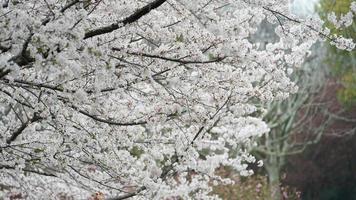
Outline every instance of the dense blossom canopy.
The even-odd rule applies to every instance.
[[[222,165],[231,166],[243,175],[251,174],[247,164],[257,161],[247,153],[249,148],[255,145],[252,139],[270,131],[261,118],[265,103],[286,97],[298,88],[288,77],[295,67],[300,65],[308,54],[310,47],[319,39],[327,39],[342,49],[352,50],[354,44],[349,40],[329,35],[327,30],[323,30],[321,20],[314,18],[302,20],[288,14],[288,0],[149,0],[143,1],[121,0],[23,0],[3,0],[0,10],[0,190],[0,195],[40,199],[72,197],[76,199],[88,198],[95,192],[118,199],[133,197],[137,199],[158,199],[180,197],[184,199],[199,199],[218,198],[209,195],[211,184],[225,184],[231,182],[214,175],[215,169]],[[279,40],[273,43],[261,44],[252,41],[251,36],[257,33],[260,22],[265,21],[275,25]]]

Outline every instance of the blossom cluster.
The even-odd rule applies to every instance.
[[[310,47],[320,38],[321,24],[318,20],[302,21],[288,14],[288,0],[219,0],[162,0],[140,1],[114,0],[64,0],[27,1],[7,0],[0,9],[0,185],[5,187],[0,194],[5,196],[20,195],[29,199],[68,198],[82,199],[98,192],[106,197],[146,199],[159,199],[179,197],[186,199],[214,199],[218,197],[209,195],[212,179],[215,183],[228,184],[232,181],[215,175],[215,169],[223,165],[231,166],[242,175],[249,175],[254,172],[248,169],[248,163],[259,162],[247,152],[255,144],[253,139],[270,131],[260,114],[266,102],[285,98],[298,87],[287,76],[295,66],[299,66],[308,55]],[[259,24],[264,21],[277,26],[276,32],[280,40],[263,45],[251,40],[251,36],[258,33]]]

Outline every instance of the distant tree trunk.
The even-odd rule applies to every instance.
[[[271,200],[280,200],[282,199],[280,187],[280,166],[281,166],[279,162],[280,161],[278,157],[276,156],[271,156],[269,160],[265,165],[266,171],[267,169],[269,183]]]

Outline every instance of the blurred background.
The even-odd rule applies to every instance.
[[[356,200],[356,55],[355,51],[341,51],[326,43],[321,42],[314,45],[310,56],[306,59],[305,63],[300,66],[292,73],[292,77],[299,87],[299,91],[283,101],[274,102],[270,104],[264,118],[271,128],[271,132],[260,139],[257,146],[250,151],[255,157],[264,162],[263,167],[249,166],[257,173],[250,177],[242,177],[227,167],[219,169],[217,173],[235,180],[236,184],[225,186],[216,186],[213,193],[217,194],[224,199],[239,200],[273,200],[288,199],[319,200]],[[334,12],[336,16],[346,15],[353,0],[293,0],[290,8],[293,14],[306,18],[311,15],[317,16],[326,21],[328,13]],[[277,38],[274,34],[274,27],[263,22],[258,33],[250,38],[261,43],[262,49],[266,43],[276,41]],[[337,30],[331,23],[325,23],[326,27],[330,29],[332,33],[339,34],[356,40],[356,16],[351,26]]]

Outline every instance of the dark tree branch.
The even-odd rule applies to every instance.
[[[65,11],[79,2],[81,1],[79,0],[73,0],[73,1],[64,6],[60,11],[62,13],[66,12]]]
[[[60,92],[65,92],[65,90],[57,86],[47,85],[49,84],[39,83],[31,82],[24,80],[15,79],[13,82],[15,83],[19,83],[15,86],[22,87],[39,88],[44,88]],[[6,83],[10,83],[11,82],[7,79],[4,79],[5,84]],[[74,93],[76,91],[66,91],[68,92],[72,92]]]
[[[1,88],[0,87],[0,92],[4,93],[5,94],[16,101],[18,103],[29,108],[34,109],[34,107],[29,103],[21,101],[18,99],[14,98],[14,96],[9,92]],[[23,98],[26,100],[24,97]]]
[[[23,45],[21,50],[18,55],[13,56],[9,61],[10,63],[11,61],[13,62],[19,65],[19,66],[23,66],[28,64],[34,61],[34,59],[29,56],[27,52],[27,49],[30,42],[34,34],[30,29],[30,33],[29,35],[26,39]]]
[[[51,85],[44,83],[38,83],[24,80],[16,79],[12,81],[15,83],[19,83],[17,84],[11,84],[17,87],[21,87],[38,88],[43,88],[48,89],[59,92],[65,92],[74,93],[77,91],[75,90],[70,90],[64,89],[58,85]],[[101,92],[109,92],[114,90],[118,88],[109,87],[111,88],[106,88],[99,91]],[[94,93],[94,90],[86,90],[87,93],[90,94]],[[3,79],[5,83],[10,84],[10,82],[8,79]],[[0,80],[2,77],[2,73],[0,68]],[[119,87],[123,87],[125,86],[121,86]]]
[[[141,56],[151,58],[159,59],[167,61],[176,62],[182,64],[205,64],[219,62],[225,59],[227,57],[219,57],[212,60],[205,61],[195,60],[189,60],[165,57],[163,56],[149,54],[145,53],[127,52],[128,54],[137,56]],[[121,50],[117,48],[112,48],[112,50],[117,51]]]
[[[230,100],[232,96],[232,94],[230,94],[227,99],[223,104],[223,105],[219,107],[217,111],[209,118],[210,120],[214,119],[221,110],[227,105]],[[200,134],[201,134],[205,127],[204,125],[202,126],[201,126],[197,133],[195,135],[192,141],[191,140],[191,145],[193,145],[196,140]],[[203,124],[206,123],[207,120],[204,120]]]
[[[193,145],[195,141],[202,132],[204,130],[205,126],[201,126],[198,131],[195,135],[193,139],[190,144]],[[206,121],[205,119],[204,124]]]
[[[58,177],[54,174],[43,172],[42,172],[35,170],[27,168],[23,168],[25,169],[21,169],[25,172],[27,172],[34,173],[40,175],[54,177]],[[15,170],[16,168],[14,166],[4,165],[0,165],[0,169],[8,169]]]
[[[276,17],[279,22],[279,23],[282,27],[284,29],[281,23],[279,18],[276,16],[280,16],[287,20],[298,24],[302,24],[303,22],[297,19],[292,18],[278,11],[273,10],[268,7],[264,7],[262,8],[272,13]],[[320,31],[319,31],[310,25],[306,25],[309,29],[319,34],[319,36],[320,36],[329,40],[336,43],[337,41],[333,38],[332,38],[324,33]]]
[[[73,1],[64,6],[60,11],[62,13],[63,13],[68,9],[75,5],[76,4],[80,2],[80,0],[73,0]],[[44,26],[52,20],[50,19],[52,18],[48,17],[43,21],[42,20],[42,25]]]
[[[21,125],[16,131],[12,133],[11,137],[6,140],[7,145],[8,144],[11,144],[11,142],[15,141],[18,136],[22,134],[22,133],[28,126],[30,124],[34,122],[38,121],[42,119],[37,113],[34,113],[33,117],[26,122]]]
[[[137,195],[141,192],[147,189],[145,188],[147,187],[143,186],[141,187],[135,191],[136,192],[131,193],[116,197],[106,199],[109,200],[122,200],[127,199],[133,197]]]
[[[134,13],[126,18],[116,23],[111,24],[111,25],[88,31],[90,32],[85,33],[84,39],[87,39],[96,36],[112,32],[128,24],[135,22],[145,15],[149,13],[152,10],[157,8],[167,1],[168,0],[156,0],[139,9]]]
[[[12,71],[10,69],[6,69],[2,68],[1,70],[0,68],[0,79],[4,77]]]
[[[0,45],[0,50],[2,53],[6,52],[11,49],[11,46],[8,46],[8,47]]]
[[[121,192],[124,192],[121,189],[113,187],[109,185],[105,184],[105,181],[103,184],[103,181],[96,180],[95,178],[89,177],[89,176],[82,173],[74,167],[70,165],[69,166],[70,168],[79,175],[87,179],[95,182],[103,186],[107,187],[111,189],[117,190]]]
[[[72,108],[76,110],[80,113],[96,121],[104,123],[111,125],[122,126],[134,126],[147,124],[147,122],[146,121],[130,122],[118,122],[107,119],[104,119],[88,113],[88,112],[81,110],[74,106],[71,106]]]
[[[9,3],[9,0],[4,0],[2,7],[3,8],[7,8]]]

